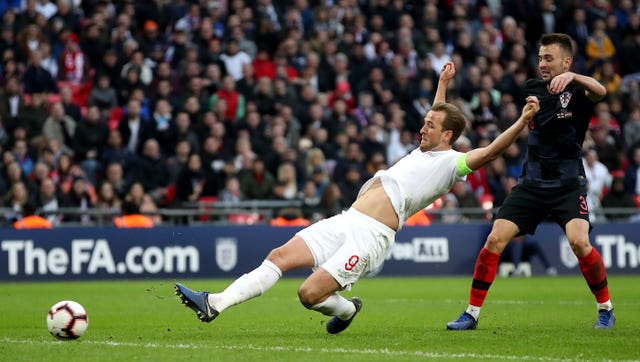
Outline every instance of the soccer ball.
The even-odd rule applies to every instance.
[[[88,326],[88,316],[83,306],[78,303],[73,301],[65,300],[57,303],[50,308],[47,317],[47,325],[48,329],[53,336],[59,339],[64,340],[76,339],[83,335],[86,331]]]

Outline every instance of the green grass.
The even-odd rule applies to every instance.
[[[421,359],[490,361],[501,360],[559,361],[638,360],[640,355],[640,276],[610,276],[609,282],[618,320],[615,330],[592,330],[596,315],[594,300],[581,277],[496,279],[483,310],[478,330],[467,332],[445,331],[445,324],[466,308],[470,278],[378,278],[361,280],[346,296],[359,295],[364,301],[363,309],[349,329],[339,335],[328,335],[323,327],[328,318],[300,306],[295,295],[300,279],[283,279],[265,295],[227,310],[211,324],[200,323],[190,310],[180,305],[172,289],[173,281],[29,283],[0,283],[0,303],[3,313],[0,323],[0,360],[100,361],[131,360],[175,361],[189,360],[228,361],[246,360],[311,361],[409,361]],[[73,299],[84,305],[90,315],[88,332],[77,341],[57,341],[47,332],[45,319],[49,306],[62,299]],[[196,289],[220,290],[229,283],[224,280],[191,280],[184,283]]]

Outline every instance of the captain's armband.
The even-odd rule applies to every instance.
[[[468,167],[466,160],[467,160],[467,153],[465,153],[461,155],[456,159],[456,167],[460,175],[464,176],[469,174],[473,172],[473,170],[472,169]]]

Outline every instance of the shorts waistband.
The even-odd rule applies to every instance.
[[[534,180],[527,179],[523,179],[521,182],[523,185],[531,187],[545,188],[564,187],[577,187],[585,183],[585,179],[582,175],[578,178],[572,179],[557,180],[543,181],[542,182]]]
[[[373,223],[377,225],[381,229],[387,233],[393,235],[397,232],[385,224],[375,219],[368,215],[367,215],[356,209],[352,207],[345,211],[344,213],[357,218],[364,220],[369,223]]]

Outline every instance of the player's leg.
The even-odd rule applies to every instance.
[[[252,271],[242,276],[236,280],[221,293],[211,294],[209,300],[220,312],[230,306],[238,304],[255,297],[263,294],[274,285],[285,272],[295,269],[313,267],[314,261],[312,254],[303,239],[296,235],[285,244],[272,250],[262,264]]]
[[[350,300],[345,299],[337,292],[342,288],[332,275],[328,273],[325,269],[319,268],[303,282],[298,291],[299,298],[301,302],[306,308],[317,311],[328,316],[333,316],[327,324],[327,331],[333,334],[341,332],[348,327],[362,306],[362,302],[359,298],[355,297]]]
[[[565,226],[565,231],[571,247],[578,259],[581,271],[591,291],[594,295],[596,299],[599,318],[594,327],[606,329],[614,326],[615,322],[615,318],[608,288],[606,270],[601,256],[597,250],[590,245],[589,238],[589,230],[590,226],[588,221],[580,218],[576,218],[568,222]]]
[[[261,295],[273,286],[286,271],[304,267],[311,268],[314,264],[313,256],[303,239],[296,235],[285,244],[272,250],[260,266],[248,273],[241,276],[220,293],[196,292],[180,284],[176,284],[176,292],[185,305],[193,309],[201,320],[208,322],[214,319],[221,312],[227,308]]]
[[[475,266],[468,307],[457,319],[447,324],[447,329],[452,330],[468,330],[476,328],[481,308],[490,287],[496,276],[501,253],[509,242],[519,233],[519,229],[517,225],[511,221],[504,219],[497,219],[494,223],[492,230],[487,239],[485,245],[478,255]]]
[[[345,219],[334,227],[336,242],[323,243],[318,241],[310,243],[319,268],[300,286],[298,294],[301,302],[308,308],[333,317],[326,324],[327,331],[332,334],[339,333],[349,326],[362,307],[362,301],[356,297],[347,300],[338,293],[339,290],[348,289],[365,275],[374,275],[382,266],[395,237],[395,231],[383,224],[351,208],[345,214]],[[326,244],[339,247],[325,248],[324,252],[317,246]],[[305,240],[311,240],[316,236],[304,234]]]

